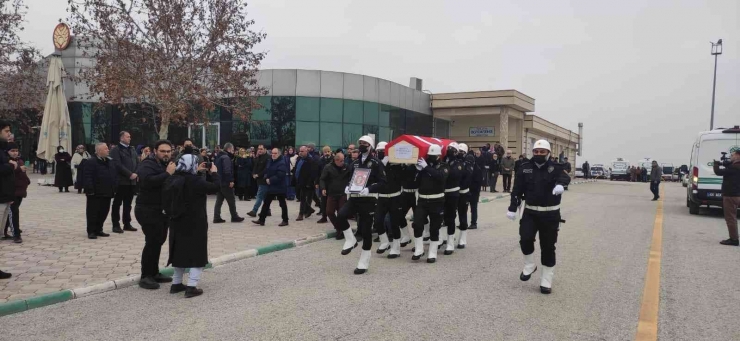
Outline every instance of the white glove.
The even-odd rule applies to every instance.
[[[516,219],[516,212],[513,212],[507,211],[507,218],[513,221]]]
[[[344,191],[346,195],[349,195],[350,193],[350,189],[348,185],[346,188],[345,186],[345,191]]]
[[[564,193],[564,187],[561,185],[556,185],[553,190],[552,194],[555,195],[560,195]]]
[[[387,156],[385,156],[381,161],[385,167],[387,165],[389,161],[389,157]]]
[[[369,194],[369,189],[367,188],[363,188],[361,192],[360,191],[360,195],[365,196]]]
[[[421,170],[422,169],[426,168],[428,165],[428,164],[423,158],[419,158],[418,162],[417,163],[417,169]],[[421,167],[420,169],[418,168]]]

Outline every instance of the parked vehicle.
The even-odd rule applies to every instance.
[[[578,178],[584,178],[584,174],[582,168],[578,167],[577,166],[575,173],[575,177]]]
[[[605,179],[609,178],[609,170],[602,164],[594,164],[593,166],[592,164],[590,171],[590,175],[592,178],[599,179]]]
[[[678,177],[676,174],[674,180],[674,170],[675,168],[672,163],[662,163],[661,166],[663,173],[661,177],[662,181],[677,181]]]
[[[713,169],[713,161],[722,159],[723,155],[729,154],[736,150],[740,149],[740,126],[736,126],[728,129],[720,128],[709,131],[700,132],[692,146],[691,157],[689,168],[691,172],[688,177],[687,196],[687,206],[690,214],[698,214],[700,206],[722,206],[722,199],[721,188],[723,179],[719,176],[715,175]]]
[[[609,176],[610,180],[630,180],[630,174],[629,172],[630,162],[622,158],[617,158],[616,160],[612,161],[611,165],[612,170]]]

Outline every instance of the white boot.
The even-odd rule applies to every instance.
[[[353,248],[357,247],[358,244],[356,239],[351,229],[349,228],[345,230],[344,229],[343,233],[345,240],[341,254],[345,255],[349,254],[352,250]]]
[[[396,239],[394,239],[391,243],[390,252],[388,256],[389,260],[390,259],[398,258],[400,255],[400,251],[401,245],[400,240]]]
[[[454,253],[455,247],[454,239],[455,239],[454,235],[450,236],[448,236],[446,250],[444,251],[444,255],[450,255]]]
[[[415,248],[414,251],[414,255],[412,256],[412,260],[419,260],[424,254],[424,246],[423,237],[419,237],[414,239]]]
[[[430,232],[429,233],[430,226],[429,224],[425,224],[424,228],[423,237],[424,244],[429,244]]]
[[[541,283],[540,287],[541,289],[541,293],[546,294],[550,294],[551,292],[552,284],[554,273],[554,267],[548,267],[543,265],[543,268],[541,278]]]
[[[360,260],[359,260],[357,268],[354,270],[354,274],[364,274],[367,270],[369,268],[369,264],[371,256],[371,251],[367,250],[363,250],[361,253]]]
[[[439,241],[432,241],[430,244],[429,250],[429,254],[427,259],[427,263],[434,263],[436,262],[437,254],[437,250],[440,243]]]
[[[458,246],[459,249],[463,249],[466,247],[467,241],[466,243],[467,235],[467,230],[463,231],[460,231]]]
[[[376,252],[379,254],[381,254],[390,249],[390,244],[389,240],[388,235],[387,233],[382,233],[384,234],[379,235],[380,244],[381,243]]]
[[[439,236],[440,244],[446,244],[446,242],[449,236],[446,231],[446,228],[442,228],[441,230],[440,228]],[[454,235],[453,236],[454,238]]]
[[[534,273],[537,269],[534,259],[534,253],[528,255],[524,255],[524,268],[521,274],[520,275],[520,280],[524,281],[528,281],[530,278],[532,273]]]
[[[407,227],[403,227],[402,229],[401,227],[401,234],[402,236],[400,241],[401,247],[404,247],[410,243],[412,239],[409,234],[408,232],[408,228]]]

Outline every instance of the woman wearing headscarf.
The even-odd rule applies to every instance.
[[[75,184],[74,188],[78,190],[78,194],[81,194],[84,188],[83,184],[82,169],[84,161],[90,158],[90,154],[86,151],[84,145],[78,145],[74,154],[71,161],[73,174],[73,179],[75,179]]]
[[[205,163],[197,164],[197,158],[190,154],[185,154],[180,158],[174,175],[168,179],[168,183],[178,183],[182,186],[176,199],[181,214],[170,214],[170,253],[168,263],[174,267],[173,283],[169,293],[177,293],[185,291],[185,298],[200,296],[204,292],[197,287],[202,271],[208,262],[207,241],[208,230],[207,201],[207,195],[217,193],[220,189],[220,179],[218,175],[216,166],[212,164],[211,168],[206,170]],[[190,268],[187,286],[183,285],[183,276],[186,270]],[[210,174],[210,182],[196,174],[206,171]]]
[[[58,187],[59,191],[69,192],[68,187],[73,186],[72,170],[71,166],[72,156],[67,152],[66,152],[62,146],[58,146],[57,149],[58,152],[55,156],[56,167],[55,182],[55,186]]]
[[[236,194],[240,200],[250,201],[250,194],[249,188],[251,184],[251,177],[253,164],[253,160],[248,153],[246,149],[240,147],[235,163],[235,169],[237,169]]]

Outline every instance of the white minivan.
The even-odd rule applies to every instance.
[[[691,158],[689,167],[690,173],[687,189],[687,204],[690,214],[698,214],[700,206],[722,206],[722,196],[721,191],[722,177],[715,175],[713,169],[713,160],[720,160],[724,152],[729,159],[731,153],[740,148],[740,126],[736,126],[728,129],[721,128],[703,132],[700,133],[692,147]]]

